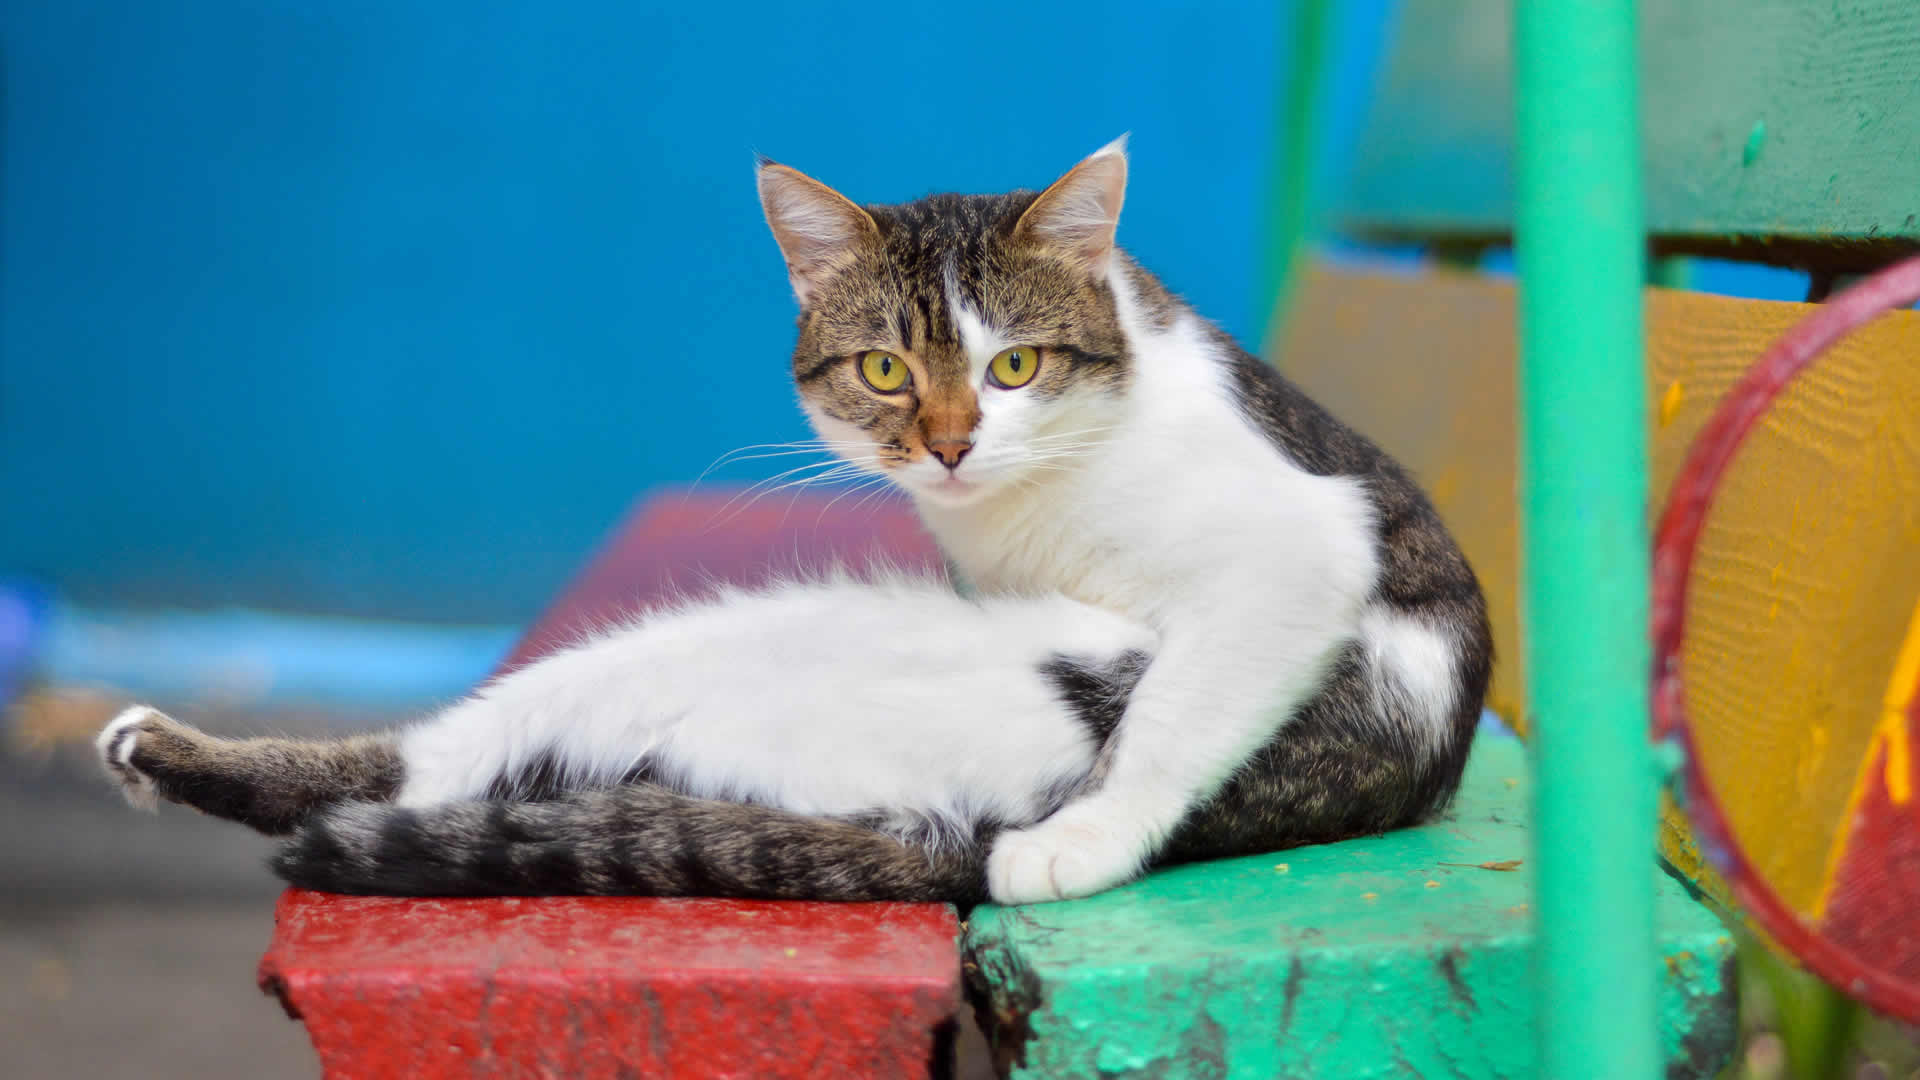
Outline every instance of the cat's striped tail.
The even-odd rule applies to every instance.
[[[419,896],[578,895],[712,896],[771,899],[935,901],[974,903],[985,899],[985,847],[978,843],[956,850],[929,850],[857,824],[759,806],[691,798],[645,782],[536,802],[474,801],[411,810],[377,802],[348,802],[320,811],[300,827],[271,860],[273,869],[293,885],[332,892]]]

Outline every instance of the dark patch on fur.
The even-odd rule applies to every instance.
[[[550,801],[567,792],[654,781],[656,777],[654,763],[645,757],[625,773],[616,784],[586,783],[568,776],[562,767],[560,755],[550,748],[540,752],[518,769],[495,777],[486,787],[481,797],[485,800],[506,800],[531,802]]]
[[[582,891],[585,884],[580,854],[575,844],[564,839],[546,842],[520,845],[513,849],[516,879],[530,892],[543,895]]]
[[[338,841],[331,830],[324,827],[309,827],[295,833],[293,838],[285,842],[268,860],[270,868],[291,882],[298,884],[294,875],[288,873],[286,867],[319,866],[339,865],[349,857],[349,853]]]
[[[416,812],[409,810],[396,808],[379,826],[372,854],[374,860],[394,865],[417,867],[429,865],[441,858],[443,853],[431,847],[419,829]]]
[[[1095,749],[1095,762],[1086,772],[1062,776],[1041,793],[1042,818],[1050,816],[1072,800],[1097,788],[1104,780],[1111,758],[1110,737],[1123,717],[1133,691],[1153,659],[1149,654],[1134,649],[1103,661],[1056,653],[1038,667],[1040,672],[1053,686],[1056,695],[1086,730]]]
[[[816,359],[803,368],[796,365],[795,379],[797,383],[803,386],[808,383],[824,377],[830,373],[829,369],[836,365],[844,362],[846,358],[839,356],[829,356]]]
[[[522,768],[514,773],[497,776],[487,786],[483,798],[493,800],[516,799],[531,801],[550,800],[567,789],[564,773],[560,765],[560,758],[551,748],[540,752]]]
[[[1131,694],[1152,659],[1146,652],[1131,650],[1104,663],[1058,653],[1040,665],[1040,671],[1052,684],[1058,697],[1088,731],[1096,745],[1104,745],[1124,714]]]

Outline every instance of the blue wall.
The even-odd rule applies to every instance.
[[[5,117],[0,354],[0,572],[34,573],[91,605],[246,604],[329,612],[498,621],[529,615],[637,493],[690,479],[728,448],[804,436],[784,374],[792,302],[753,197],[749,161],[756,149],[815,173],[861,201],[1042,184],[1114,135],[1131,129],[1136,164],[1122,241],[1237,334],[1253,333],[1260,188],[1269,169],[1282,4],[856,4],[837,10],[758,3],[679,5],[664,11],[613,1],[552,4],[14,0],[0,8]]]

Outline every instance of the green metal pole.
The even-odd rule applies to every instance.
[[[1277,359],[1279,343],[1290,309],[1292,294],[1319,200],[1314,181],[1324,152],[1329,70],[1336,48],[1337,25],[1330,0],[1295,0],[1289,40],[1282,43],[1281,55],[1291,54],[1277,114],[1279,129],[1274,142],[1280,159],[1272,163],[1273,189],[1268,200],[1267,240],[1257,299],[1262,327],[1260,343],[1262,354]]]
[[[1536,776],[1537,955],[1542,1075],[1556,1079],[1639,1080],[1658,1074],[1652,898],[1655,791],[1648,736],[1648,499],[1641,296],[1645,264],[1639,160],[1633,0],[1516,0],[1514,32],[1517,157],[1517,252],[1520,282],[1523,603]]]

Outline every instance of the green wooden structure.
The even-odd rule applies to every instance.
[[[1540,1027],[1545,1006],[1533,974],[1535,904],[1541,885],[1528,818],[1532,786],[1520,744],[1512,738],[1488,738],[1477,749],[1451,820],[1380,837],[1176,869],[1083,901],[1022,908],[981,908],[968,922],[969,977],[988,1003],[981,1016],[1003,1065],[1015,1076],[1074,1078],[1119,1077],[1523,1077],[1543,1074],[1541,1053],[1528,1033]],[[1725,927],[1650,859],[1650,812],[1643,847],[1623,888],[1648,898],[1659,928],[1659,951],[1632,955],[1630,963],[1658,1008],[1658,1043],[1650,1020],[1647,1042],[1674,1066],[1665,1075],[1711,1078],[1732,1052],[1731,942]],[[1622,1021],[1611,1005],[1594,1011],[1603,1023]]]
[[[1733,946],[1697,852],[1656,869],[1658,767],[1648,737],[1649,442],[1666,458],[1712,400],[1684,401],[1679,380],[1650,398],[1648,379],[1704,346],[1691,329],[1726,323],[1692,371],[1749,363],[1785,316],[1724,301],[1655,303],[1659,334],[1649,354],[1642,324],[1650,264],[1663,285],[1685,278],[1649,254],[1707,254],[1843,274],[1875,268],[1920,247],[1920,10],[1911,0],[1404,0],[1352,178],[1336,196],[1311,190],[1337,22],[1325,0],[1297,0],[1264,286],[1277,314],[1266,344],[1283,368],[1422,474],[1488,582],[1505,656],[1505,712],[1527,729],[1528,744],[1483,735],[1457,808],[1447,820],[1398,835],[1168,871],[1091,900],[1032,909],[979,908],[964,935],[969,978],[1002,1069],[1015,1076],[1643,1077],[1716,1075],[1736,1048]],[[1349,237],[1424,246],[1442,266],[1495,245],[1515,247],[1520,293],[1444,270],[1419,278],[1313,271],[1300,243],[1324,203]],[[1516,544],[1513,500],[1472,496],[1474,469],[1518,445]],[[1508,443],[1490,452],[1463,421],[1406,421],[1479,407],[1514,409]],[[1669,812],[1663,835],[1670,858],[1686,851],[1685,825]],[[1443,383],[1481,378],[1478,393]]]
[[[1638,82],[1644,120],[1645,224],[1655,251],[1745,259],[1787,266],[1864,270],[1885,265],[1920,241],[1920,93],[1920,6],[1903,0],[1645,0],[1637,5],[1571,4],[1570,12],[1638,7]],[[1528,140],[1513,104],[1528,95],[1523,50],[1506,48],[1526,19],[1563,5],[1524,0],[1405,0],[1399,13],[1398,44],[1380,78],[1371,118],[1373,129],[1396,137],[1365,139],[1337,207],[1343,228],[1356,234],[1391,240],[1503,243],[1511,236]],[[1583,45],[1544,59],[1547,63],[1580,62]],[[1631,92],[1609,107],[1631,107]]]

